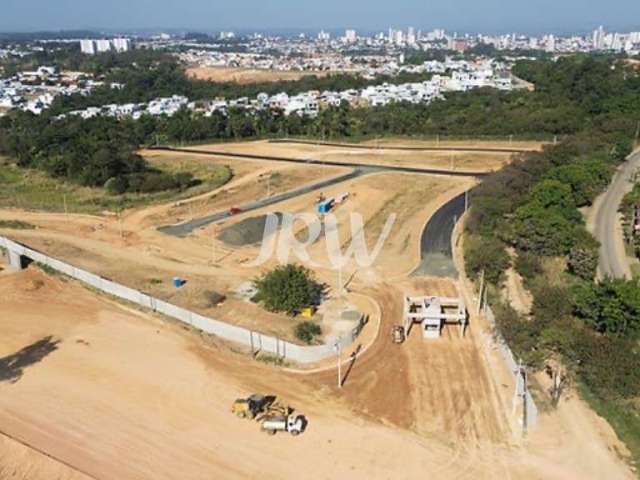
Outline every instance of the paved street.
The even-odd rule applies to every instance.
[[[632,188],[631,177],[640,166],[640,151],[635,153],[620,167],[607,191],[596,205],[594,234],[601,244],[598,271],[600,277],[609,276],[617,278],[631,278],[631,271],[626,258],[622,229],[620,225],[618,209],[623,198]]]

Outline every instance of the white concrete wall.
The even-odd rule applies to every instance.
[[[83,282],[101,291],[111,295],[163,314],[205,332],[254,349],[266,353],[275,355],[301,363],[312,363],[335,355],[334,343],[312,346],[300,346],[266,335],[204,316],[198,314],[156,298],[147,294],[106,279],[53,258],[4,237],[0,236],[0,246],[7,249],[10,256],[14,254],[23,255],[39,263],[46,265],[59,272]],[[355,339],[360,331],[361,327],[357,327],[351,334],[336,339],[342,348],[348,347]]]
[[[518,370],[518,364],[515,359],[512,352],[501,335],[497,331],[495,337],[490,340],[497,346],[499,351],[514,379],[516,385],[520,385],[516,378]],[[538,417],[538,409],[529,391],[526,391],[527,405],[527,424],[530,429],[536,425]],[[495,316],[491,309],[487,304],[485,314],[494,330],[496,325]],[[522,394],[521,388],[519,392],[519,394]]]

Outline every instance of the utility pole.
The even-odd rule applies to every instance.
[[[469,192],[470,191],[466,190],[464,196],[464,211],[465,213],[468,209]]]
[[[122,210],[119,210],[118,212],[119,228],[120,238],[122,239],[124,238],[123,233],[122,214]]]
[[[216,224],[212,225],[211,244],[211,251],[212,259],[211,257],[212,263],[214,266],[216,262],[215,256],[216,258],[215,241],[215,225]]]
[[[337,356],[338,378],[338,388],[342,388],[342,384],[341,365],[341,349],[342,349],[341,345],[339,341],[338,341],[334,344],[334,348],[336,352]]]

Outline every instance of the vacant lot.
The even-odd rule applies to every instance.
[[[186,73],[189,77],[216,82],[232,82],[242,84],[262,83],[266,82],[287,81],[291,81],[298,80],[306,76],[314,75],[320,77],[328,76],[329,72],[301,71],[288,71],[266,70],[236,68],[214,67],[196,67],[187,69]]]
[[[231,169],[224,165],[217,165],[211,162],[207,164],[197,159],[181,158],[176,161],[170,162],[163,158],[148,157],[151,166],[168,173],[191,172],[200,184],[183,191],[169,191],[150,194],[138,194],[110,195],[104,188],[95,188],[83,187],[61,179],[55,179],[38,170],[20,168],[10,163],[3,164],[0,158],[0,208],[16,208],[54,212],[85,213],[96,213],[106,211],[114,212],[129,208],[181,199],[196,195],[215,189],[228,182],[233,174]]]
[[[299,159],[304,160],[328,160],[334,162],[356,163],[364,165],[372,164],[430,169],[481,172],[497,170],[511,161],[513,154],[506,152],[495,152],[491,153],[481,152],[452,151],[438,152],[429,151],[383,150],[377,149],[373,142],[370,149],[354,149],[347,146],[332,146],[297,143],[275,143],[264,141],[249,142],[205,145],[193,147],[198,150],[260,155]]]

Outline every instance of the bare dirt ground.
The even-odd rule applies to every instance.
[[[186,70],[187,76],[201,80],[206,80],[216,82],[232,82],[240,84],[247,84],[282,81],[289,81],[298,80],[306,76],[314,75],[320,77],[326,76],[330,73],[319,71],[288,71],[266,70],[238,68],[216,67],[194,67]]]
[[[350,148],[307,144],[273,143],[265,141],[204,145],[191,147],[198,150],[221,151],[235,153],[247,153],[256,155],[277,156],[300,159],[329,160],[336,162],[346,162],[364,164],[375,164],[447,170],[451,169],[461,171],[485,172],[499,169],[511,160],[512,154],[507,152],[503,153],[491,153],[455,151],[449,152],[423,152],[396,150],[377,150],[374,142],[370,150],[354,149]],[[406,146],[417,145],[409,141]],[[530,148],[535,148],[541,144],[533,144]],[[501,143],[503,147],[508,148],[507,143]],[[463,141],[460,146],[468,146]]]
[[[570,418],[555,419],[552,439],[542,433],[528,444],[518,445],[505,441],[506,421],[494,385],[472,337],[460,339],[456,328],[449,328],[441,342],[425,344],[415,333],[403,347],[392,345],[385,334],[356,361],[341,392],[335,385],[335,371],[306,375],[289,373],[252,361],[221,346],[201,339],[171,323],[130,311],[95,295],[77,285],[30,270],[0,278],[0,327],[4,333],[0,341],[0,430],[49,455],[51,460],[33,463],[28,479],[84,478],[62,462],[95,478],[159,479],[190,478],[295,478],[304,470],[306,478],[421,478],[427,470],[431,478],[586,479],[631,478],[597,433],[588,437],[597,458],[585,458],[574,444],[584,433],[593,434],[591,423],[577,423],[572,409]],[[257,423],[238,419],[228,411],[232,400],[255,390],[277,394],[310,418],[307,431],[297,439],[283,433],[272,438],[260,432]],[[383,286],[380,295],[384,329],[395,321],[400,298],[396,286]],[[0,458],[20,460],[23,449],[0,441]],[[424,279],[412,288],[450,291],[456,287]]]
[[[438,147],[445,148],[458,147],[499,148],[503,148],[508,149],[513,148],[536,151],[541,150],[544,144],[544,142],[515,140],[511,141],[507,139],[503,140],[483,140],[479,139],[463,140],[454,140],[445,138],[429,140],[417,139],[410,139],[402,137],[395,138],[393,137],[386,137],[381,139],[369,140],[362,143],[374,146],[380,146],[391,147],[395,146],[408,147]]]
[[[559,413],[543,416],[534,436],[522,442],[511,406],[510,374],[488,346],[486,325],[471,312],[471,328],[463,339],[456,326],[447,326],[441,340],[424,343],[416,329],[402,347],[391,343],[389,329],[401,320],[402,294],[456,295],[461,284],[445,279],[407,279],[406,275],[419,260],[419,236],[430,215],[443,203],[472,184],[473,180],[381,173],[331,186],[325,196],[349,191],[353,195],[335,211],[342,224],[352,212],[361,212],[372,233],[379,232],[388,212],[398,213],[398,222],[380,256],[381,269],[345,270],[349,301],[374,317],[354,344],[342,353],[344,388],[338,389],[332,360],[303,371],[258,363],[237,349],[168,321],[126,308],[59,277],[48,277],[33,269],[0,277],[0,431],[49,456],[46,462],[10,442],[0,443],[0,456],[12,465],[20,465],[23,454],[38,467],[28,479],[77,478],[74,469],[96,478],[295,478],[303,471],[306,478],[421,478],[428,471],[431,478],[516,479],[632,479],[616,452],[623,452],[609,426],[584,407],[572,403]],[[17,218],[39,227],[30,231],[7,230],[2,233],[80,266],[223,320],[287,337],[293,323],[231,296],[220,308],[202,304],[206,290],[227,293],[272,265],[248,269],[243,266],[257,251],[256,247],[231,248],[216,239],[216,232],[260,211],[233,216],[220,226],[203,228],[184,240],[157,232],[158,221],[233,206],[264,174],[279,166],[284,179],[291,165],[263,162],[234,161],[238,175],[226,186],[192,200],[186,210],[172,203],[124,212],[121,222],[113,216],[70,215],[0,210],[0,218]],[[273,438],[260,433],[258,424],[239,420],[228,412],[233,399],[255,392],[278,394],[309,417],[309,429],[297,439],[282,433]],[[317,204],[313,193],[273,206],[291,212],[314,212]],[[336,290],[335,272],[320,263],[313,271]],[[168,284],[174,274],[187,278],[187,285],[178,291]],[[309,180],[295,165],[293,184]],[[324,239],[309,248],[321,259]],[[211,206],[207,203],[225,190],[229,196]],[[340,230],[340,242],[348,243],[351,233]],[[323,168],[308,175],[321,177]]]

